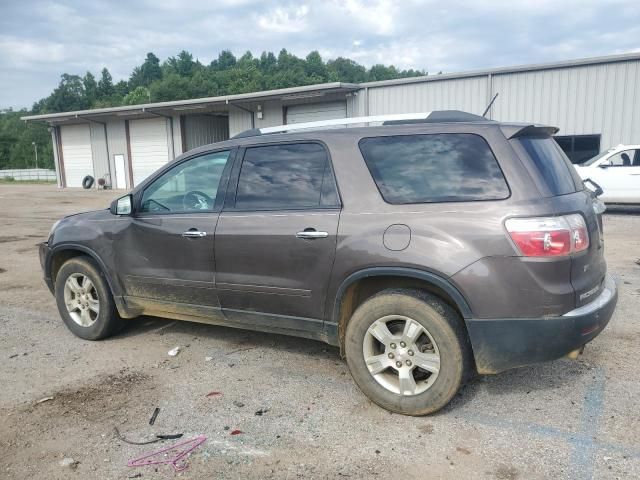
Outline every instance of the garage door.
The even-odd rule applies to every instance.
[[[162,118],[153,119],[131,120],[129,123],[129,132],[133,178],[134,187],[139,184],[150,175],[169,161],[169,155],[167,129],[166,119]]]
[[[289,124],[328,120],[346,118],[346,102],[341,102],[319,103],[315,104],[295,105],[287,107],[286,119],[286,123]]]
[[[67,187],[82,187],[82,179],[87,175],[94,175],[91,144],[90,130],[89,125],[69,125],[60,127],[65,180]]]

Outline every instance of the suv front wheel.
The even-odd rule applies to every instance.
[[[100,340],[115,334],[121,329],[123,322],[119,316],[108,285],[104,277],[93,261],[86,257],[75,257],[64,263],[56,275],[55,288],[55,297],[59,312],[67,327],[78,337],[89,340]]]
[[[462,385],[470,359],[469,347],[460,317],[449,305],[431,294],[418,290],[402,290],[384,290],[364,302],[354,313],[347,327],[345,344],[346,360],[352,375],[359,388],[375,403],[389,410],[406,415],[426,415],[441,409],[450,401]]]

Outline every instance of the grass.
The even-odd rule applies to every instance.
[[[0,179],[0,184],[25,185],[23,184],[56,184],[56,180],[16,180],[12,177],[5,177]]]

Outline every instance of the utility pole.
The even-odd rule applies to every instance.
[[[34,145],[35,155],[35,166],[37,170],[38,168],[38,157],[37,146],[36,142],[32,142],[33,147]]]

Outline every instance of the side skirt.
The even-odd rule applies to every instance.
[[[323,320],[300,317],[284,316],[266,313],[226,309],[215,307],[162,301],[138,297],[124,296],[115,299],[120,315],[124,318],[134,318],[140,315],[146,315],[235,328],[307,338],[338,346],[337,330],[329,324],[326,329]]]

